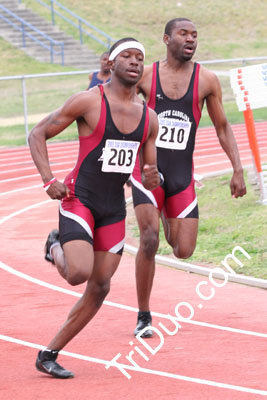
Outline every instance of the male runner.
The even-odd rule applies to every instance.
[[[36,125],[29,136],[29,143],[33,159],[39,171],[48,194],[51,198],[60,200],[59,231],[54,230],[49,234],[45,247],[45,258],[55,264],[60,274],[73,286],[87,281],[87,286],[82,297],[72,309],[64,324],[45,350],[38,353],[36,364],[38,370],[58,378],[70,378],[75,375],[59,365],[56,361],[58,353],[93,317],[101,306],[110,289],[110,281],[118,266],[124,246],[125,228],[125,211],[124,185],[133,169],[139,149],[144,187],[152,191],[160,182],[156,161],[155,141],[158,130],[158,123],[156,113],[147,107],[136,93],[136,84],[143,72],[145,50],[142,44],[131,38],[126,38],[115,43],[110,50],[109,63],[112,73],[112,82],[74,95],[59,109]],[[47,153],[46,140],[57,135],[75,120],[77,121],[80,145],[78,160],[76,165],[62,183],[54,178],[50,167]]]
[[[100,60],[100,70],[98,71],[91,72],[88,77],[90,82],[88,89],[89,89],[99,84],[103,84],[108,82],[111,78],[111,73],[109,63],[108,64],[109,58],[109,52],[105,52],[101,55]]]
[[[139,311],[135,335],[143,329],[151,325],[151,319],[149,301],[155,270],[155,255],[157,251],[159,242],[159,218],[161,214],[166,238],[171,246],[176,257],[185,259],[191,256],[195,248],[198,229],[198,206],[194,187],[193,166],[193,154],[195,142],[195,136],[201,115],[201,111],[205,101],[211,119],[215,127],[218,138],[223,149],[231,161],[233,168],[233,174],[230,185],[232,197],[242,197],[246,192],[242,168],[236,143],[230,125],[227,120],[223,109],[221,87],[218,79],[215,74],[191,60],[197,47],[197,31],[195,25],[189,20],[185,18],[177,18],[167,22],[163,39],[167,49],[166,59],[145,67],[143,75],[137,86],[138,92],[142,93],[149,106],[155,110],[158,115],[159,123],[159,131],[156,142],[157,150],[158,169],[164,176],[164,183],[152,192],[147,191],[141,184],[138,164],[131,178],[134,204],[140,232],[140,244],[136,259],[136,280]],[[147,328],[142,337],[152,337],[152,330]]]

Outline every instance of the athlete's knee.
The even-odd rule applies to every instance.
[[[140,240],[140,249],[149,259],[149,257],[153,257],[156,253],[158,249],[159,243],[159,238],[158,231],[150,227],[148,227],[142,232]]]
[[[178,258],[182,259],[186,259],[192,256],[194,252],[195,247],[178,247],[178,246],[173,248],[173,254]]]
[[[67,275],[67,281],[70,285],[75,286],[83,283],[87,281],[88,280],[88,276],[80,273],[72,273]]]
[[[94,298],[96,304],[98,305],[100,304],[101,305],[105,298],[108,294],[110,290],[110,282],[109,280],[105,282],[91,282],[90,285],[90,291]]]
[[[73,266],[68,265],[67,270],[66,279],[69,284],[73,286],[75,286],[83,283],[89,280],[91,273],[89,266],[82,268],[72,265]]]

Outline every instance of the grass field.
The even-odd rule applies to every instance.
[[[84,2],[84,0],[61,0],[61,3],[114,38],[119,39],[126,36],[133,36],[144,43],[147,50],[147,61],[149,62],[162,57],[165,51],[162,39],[165,24],[169,20],[176,17],[186,17],[195,22],[199,32],[199,46],[196,59],[201,60],[266,55],[267,39],[267,27],[266,23],[267,7],[267,2],[260,0],[223,0],[183,0],[179,1],[175,0],[116,0],[112,2],[108,0]],[[52,20],[48,11],[34,0],[23,0],[23,3],[42,13]],[[56,17],[58,24],[60,20]],[[47,4],[51,3],[47,0]]]
[[[133,36],[144,44],[146,48],[146,62],[150,63],[156,59],[164,57],[165,49],[162,39],[164,28],[167,21],[175,17],[186,17],[195,22],[199,33],[198,48],[195,56],[196,60],[226,59],[239,57],[243,58],[247,57],[266,56],[267,40],[267,27],[265,19],[267,14],[267,2],[260,0],[249,0],[245,2],[241,0],[204,0],[200,2],[196,0],[182,0],[178,2],[174,0],[116,0],[112,2],[108,0],[84,2],[84,0],[61,0],[62,4],[71,10],[110,35],[115,39],[127,36]],[[51,66],[33,61],[28,56],[22,56],[21,52],[15,52],[10,48],[5,47],[0,39],[1,58],[0,63],[0,75],[8,75],[41,72],[45,72],[49,66],[49,71],[61,70],[65,68],[60,66]],[[22,4],[32,9],[51,21],[51,12],[34,0],[22,0]],[[79,38],[79,32],[73,31],[72,27],[56,16],[56,24],[68,33]],[[101,46],[92,42],[87,42],[99,55],[105,49]],[[44,1],[50,6],[50,0]]]
[[[236,263],[230,263],[231,267],[238,273],[250,276],[267,279],[267,254],[266,249],[267,227],[266,223],[267,217],[267,207],[258,203],[258,197],[252,188],[250,184],[247,184],[248,193],[242,198],[238,199],[232,199],[230,195],[229,183],[231,176],[227,175],[224,176],[209,178],[204,180],[205,187],[197,191],[200,215],[198,240],[194,255],[185,261],[196,263],[200,263],[210,266],[221,266],[220,263],[227,254],[231,253],[233,248],[238,245],[242,247],[251,257],[250,260],[239,254],[237,255],[244,265],[241,269]],[[158,253],[164,255],[172,253],[171,249],[165,239],[163,231],[161,228],[160,237],[160,245]],[[138,228],[134,227],[134,234],[138,237]]]

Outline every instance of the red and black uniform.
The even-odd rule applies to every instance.
[[[123,249],[125,234],[125,219],[126,211],[125,207],[124,186],[133,170],[137,153],[146,139],[149,125],[149,114],[147,106],[144,104],[143,114],[138,127],[129,134],[123,134],[116,127],[112,119],[109,105],[102,86],[100,84],[101,97],[101,114],[96,128],[89,136],[79,136],[80,145],[78,158],[76,166],[66,178],[64,182],[70,189],[70,197],[62,200],[60,206],[59,228],[61,245],[72,240],[85,240],[93,244],[94,251],[106,251],[121,254]]]
[[[138,161],[131,178],[133,198],[135,206],[139,204],[150,203],[154,204],[161,212],[162,208],[167,218],[198,218],[198,209],[197,200],[194,187],[193,166],[193,154],[195,143],[195,136],[201,115],[198,102],[199,64],[195,63],[187,92],[182,98],[175,100],[168,98],[164,93],[161,87],[159,75],[159,61],[153,64],[152,82],[150,98],[148,104],[157,113],[159,122],[159,130],[156,142],[157,150],[157,158],[158,168],[164,177],[164,184],[151,192],[145,189],[141,183],[140,169]]]

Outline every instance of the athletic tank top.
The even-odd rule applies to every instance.
[[[98,76],[99,71],[95,71],[94,73],[93,71],[92,79],[89,85],[88,89],[92,88],[93,87],[99,85],[97,84],[102,84],[105,82],[102,80],[98,79],[97,74]],[[111,78],[109,78],[105,83],[110,81]]]
[[[159,130],[156,142],[157,152],[158,167],[165,177],[165,187],[167,195],[174,195],[185,189],[191,182],[193,170],[193,154],[195,143],[195,136],[201,115],[198,102],[199,64],[195,63],[188,88],[184,96],[179,99],[175,100],[168,98],[162,90],[159,75],[159,62],[155,62],[153,66],[152,82],[150,98],[148,104],[157,113],[159,122]]]
[[[99,212],[100,216],[112,214],[116,210],[121,208],[121,204],[124,203],[124,185],[128,179],[134,167],[136,157],[147,136],[149,123],[149,114],[147,105],[144,102],[142,117],[136,129],[132,132],[128,134],[124,134],[119,131],[115,125],[112,118],[108,101],[104,93],[103,86],[99,85],[101,96],[101,111],[99,120],[97,125],[93,132],[87,136],[80,136],[79,139],[80,144],[77,164],[71,173],[66,177],[65,182],[71,190],[71,194],[78,198],[84,205],[93,210],[96,210],[95,215]]]

